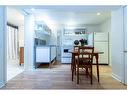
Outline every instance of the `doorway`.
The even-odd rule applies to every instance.
[[[90,29],[90,26],[87,26],[89,30],[90,29],[91,32],[91,29],[95,31],[95,30],[98,31],[97,28],[98,26],[97,25],[91,25],[93,27]],[[12,22],[10,21],[11,23],[16,22],[16,21],[12,21]],[[13,19],[15,17],[13,13]],[[60,14],[65,14],[65,12]],[[18,24],[14,23],[15,25],[18,25]],[[19,36],[20,39],[21,35]],[[17,22],[20,22],[20,21],[17,21]],[[18,63],[18,66],[19,66],[19,63]],[[17,54],[16,52],[15,54]],[[61,16],[58,16],[61,17]],[[19,43],[21,43],[19,42]],[[20,60],[18,59],[18,60]],[[53,12],[54,13],[54,12]],[[56,16],[55,16],[56,17]],[[62,18],[63,19],[63,18]],[[20,25],[19,25],[20,26]],[[58,38],[59,39],[59,38]],[[23,41],[22,41],[23,42]],[[20,46],[19,46],[20,47]],[[9,48],[10,49],[10,48]],[[19,49],[18,49],[19,50]],[[14,51],[13,52],[14,52]],[[19,54],[19,53],[18,53]]]
[[[22,24],[18,22],[23,22],[23,15],[16,10],[16,9],[9,7],[7,7],[7,81],[8,81],[17,75],[24,71],[24,66],[23,62],[24,64],[23,60],[22,62],[20,62],[21,56],[20,57],[21,53],[21,47],[23,47],[24,36],[23,32],[24,34],[24,28],[23,24]],[[13,18],[15,17],[19,17],[20,18]],[[15,13],[15,16],[14,15]]]

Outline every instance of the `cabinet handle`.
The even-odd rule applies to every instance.
[[[99,54],[104,54],[104,52],[99,52]]]

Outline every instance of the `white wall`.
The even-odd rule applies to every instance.
[[[88,32],[101,32],[99,24],[95,25],[83,25],[87,28]]]
[[[123,65],[124,67],[123,63],[124,65],[123,60],[123,38],[122,40],[123,36],[123,8],[120,8],[120,9],[112,11],[111,18],[111,36],[112,40],[111,38],[112,42],[112,73],[113,77],[117,79],[118,80],[123,82],[124,78],[123,80]]]
[[[6,55],[7,57],[7,51],[6,53],[7,49],[6,47],[8,46],[6,46],[7,42],[6,38],[5,34],[6,36],[6,22],[7,24],[6,18],[7,20],[6,13],[6,7],[2,6],[0,6],[0,87],[3,86],[6,82],[6,68],[7,60]]]
[[[101,32],[108,32],[108,34],[111,30],[111,18],[108,18],[108,19],[104,21],[104,22],[100,24],[100,28]]]
[[[124,69],[122,70],[124,70],[125,82],[126,86],[127,84],[127,6],[125,6],[124,11],[124,39],[123,37],[124,41]]]
[[[89,31],[87,32],[101,32],[100,27],[100,25],[98,24],[84,24],[80,25],[72,26],[65,25],[61,25],[62,29],[68,27],[87,27],[85,28]]]
[[[19,47],[24,47],[24,25],[20,26],[18,26],[19,28]]]

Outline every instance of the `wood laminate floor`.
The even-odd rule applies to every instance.
[[[93,66],[93,85],[90,84],[90,78],[85,76],[83,73],[80,77],[80,84],[76,84],[76,78],[75,76],[74,81],[71,81],[71,74],[70,65],[62,65],[58,64],[60,65],[53,65],[55,66],[51,69],[47,68],[39,68],[33,71],[25,71],[15,77],[9,81],[8,82],[2,89],[1,87],[2,91],[4,89],[127,89],[127,86],[123,85],[123,84],[112,78],[111,69],[109,66],[106,66],[100,65],[100,83],[97,82],[96,73],[96,68],[97,67]]]
[[[23,63],[20,67],[18,60],[8,60],[7,63],[7,81],[8,81],[17,75],[23,72],[24,70],[24,68]]]

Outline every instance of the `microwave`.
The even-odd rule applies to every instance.
[[[69,51],[69,49],[64,49],[64,51],[63,49],[64,53],[68,53]]]

